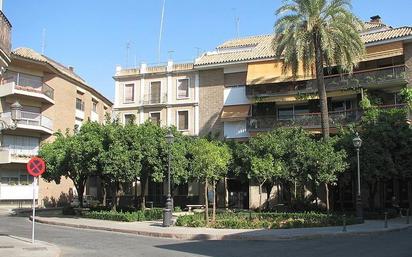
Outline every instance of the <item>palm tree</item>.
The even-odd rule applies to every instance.
[[[324,139],[329,139],[329,126],[328,109],[326,91],[324,81],[324,67],[328,67],[337,66],[344,70],[351,72],[361,59],[365,52],[365,47],[358,30],[363,27],[363,23],[350,11],[351,7],[351,0],[286,0],[284,4],[275,12],[279,18],[275,25],[275,36],[273,42],[273,46],[278,58],[283,58],[284,62],[283,68],[285,72],[290,70],[295,78],[299,68],[302,67],[306,76],[311,72],[315,63],[315,67],[317,87],[320,101],[322,133]]]

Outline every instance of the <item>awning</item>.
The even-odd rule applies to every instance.
[[[235,121],[244,120],[250,116],[250,111],[251,105],[247,104],[249,105],[240,105],[228,106],[224,106],[220,118],[225,121]]]
[[[366,50],[367,53],[365,57],[362,61],[367,61],[381,59],[386,58],[403,55],[404,51],[402,42],[396,42],[392,43],[381,45],[367,47]]]
[[[283,61],[276,60],[278,61],[269,61],[265,62],[253,63],[248,64],[247,79],[247,85],[269,84],[273,83],[277,83],[287,81],[292,81],[292,71],[282,72],[283,66]],[[313,79],[315,77],[310,75],[309,76],[305,76],[302,65],[301,64],[296,75],[296,81]]]

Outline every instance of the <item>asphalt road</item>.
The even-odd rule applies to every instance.
[[[46,225],[36,224],[36,239],[58,245],[61,249],[64,257],[81,256],[93,257],[134,256],[163,256],[168,257],[181,256],[205,256],[216,257],[220,256],[231,257],[262,257],[266,256],[275,257],[351,257],[412,257],[412,229],[399,232],[394,232],[378,235],[349,238],[335,238],[337,237],[306,240],[258,241],[178,241],[174,240],[144,237],[117,233],[77,229]],[[6,233],[12,235],[29,238],[31,237],[31,224],[27,218],[17,217],[10,217],[0,213],[0,233]]]

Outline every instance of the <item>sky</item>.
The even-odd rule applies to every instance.
[[[108,98],[114,101],[114,75],[116,66],[129,67],[138,66],[142,63],[154,64],[159,62],[158,46],[162,0],[3,0],[3,11],[12,24],[12,48],[29,47],[41,53],[43,49],[45,55],[67,66],[73,66],[76,72],[92,86]],[[160,62],[165,62],[170,58],[177,62],[194,60],[199,53],[212,50],[226,40],[240,36],[246,36],[271,33],[276,19],[275,11],[281,4],[283,0],[165,0],[166,4],[161,49]],[[353,12],[363,20],[369,20],[370,16],[379,14],[385,23],[394,27],[405,26],[412,26],[412,0],[352,0]]]

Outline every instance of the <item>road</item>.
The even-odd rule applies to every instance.
[[[184,256],[237,257],[262,257],[266,256],[275,257],[345,257],[408,257],[412,256],[412,229],[399,232],[394,232],[378,235],[349,238],[335,238],[337,237],[306,240],[258,241],[182,241],[136,236],[118,233],[77,229],[40,224],[36,224],[36,239],[58,245],[61,249],[64,257],[80,257],[85,256],[89,257],[138,256],[155,256],[180,257]],[[31,238],[31,224],[27,218],[6,216],[3,212],[0,216],[0,233],[4,233],[27,238]]]

